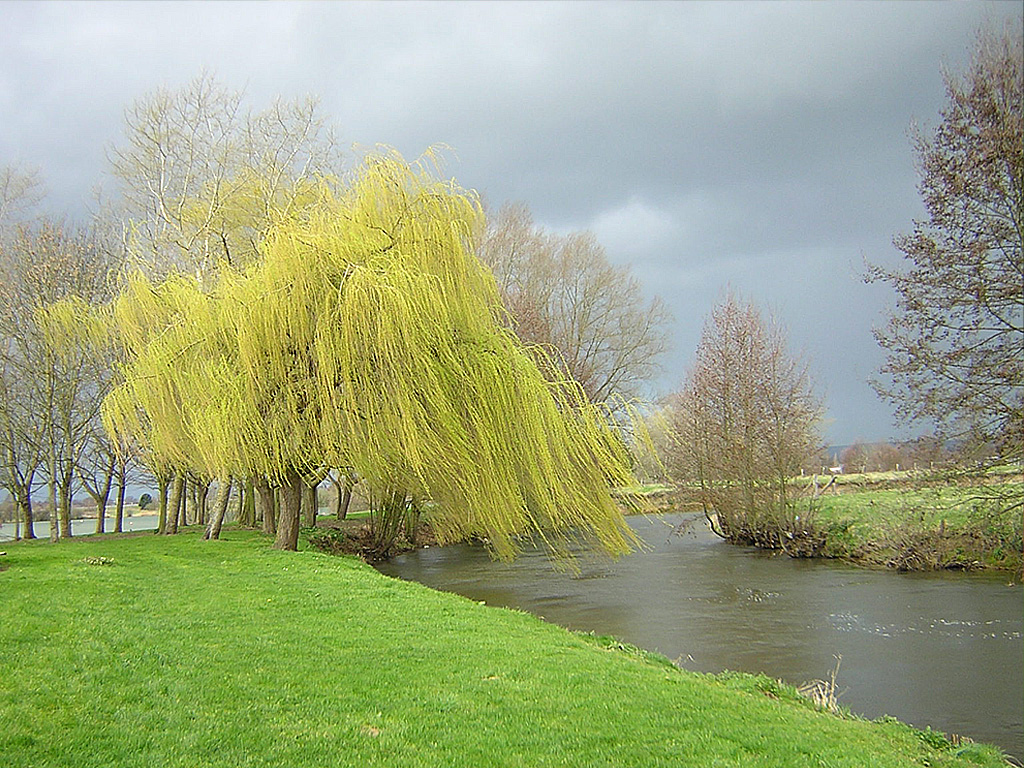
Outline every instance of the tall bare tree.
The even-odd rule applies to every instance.
[[[32,504],[32,489],[41,461],[41,444],[32,438],[34,433],[24,431],[28,420],[24,417],[31,407],[23,395],[18,362],[18,344],[10,333],[22,315],[14,310],[21,306],[13,280],[13,244],[20,227],[26,226],[43,196],[43,182],[37,170],[5,164],[0,170],[0,447],[0,485],[9,491],[14,502],[16,518],[25,523],[25,538],[35,538]]]
[[[681,479],[697,484],[706,515],[716,514],[721,531],[729,538],[745,542],[773,545],[781,532],[793,530],[796,522],[788,483],[819,447],[817,428],[822,414],[822,402],[814,393],[806,363],[788,352],[784,333],[778,324],[764,321],[755,306],[730,294],[713,310],[704,327],[694,363],[680,392],[673,398],[674,461],[669,463]]]
[[[948,102],[938,127],[931,136],[916,130],[913,138],[919,166],[921,195],[928,217],[915,223],[913,233],[895,238],[895,245],[906,257],[900,269],[872,268],[867,280],[888,282],[897,292],[897,309],[875,336],[888,355],[877,390],[896,405],[901,420],[934,422],[945,437],[970,438],[974,443],[998,442],[1005,454],[1019,457],[1024,449],[1024,150],[1022,143],[1022,33],[1018,24],[999,33],[981,32],[969,70],[961,77],[946,75]]]
[[[272,213],[283,214],[303,199],[294,193],[297,187],[314,185],[319,178],[336,171],[337,155],[334,140],[314,98],[290,102],[278,100],[260,113],[246,111],[243,93],[229,90],[205,72],[179,90],[157,89],[132,104],[125,112],[125,141],[110,151],[111,170],[120,183],[128,224],[127,235],[131,251],[148,274],[159,276],[174,268],[203,276],[223,261],[238,267],[256,258],[258,241],[271,222]]]
[[[492,268],[519,337],[528,344],[537,345],[578,382],[593,401],[606,401],[614,396],[629,398],[638,394],[644,382],[658,370],[658,359],[667,347],[667,325],[670,315],[659,297],[649,301],[643,295],[642,286],[628,268],[611,265],[604,250],[591,233],[582,232],[561,236],[548,233],[535,224],[525,204],[504,205],[491,220],[479,249],[482,260]]]

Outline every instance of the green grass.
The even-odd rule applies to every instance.
[[[574,634],[520,612],[498,609],[382,576],[356,559],[273,551],[259,534],[228,529],[223,541],[203,542],[194,532],[176,536],[94,537],[60,544],[7,544],[0,574],[0,762],[6,766],[403,766],[894,766],[1001,765],[998,751],[973,744],[955,748],[936,734],[922,733],[893,721],[874,723],[822,713],[777,682],[745,675],[704,676],[677,670],[662,658],[607,639]]]
[[[900,562],[900,558],[916,554],[924,565],[935,567],[989,567],[1020,571],[1022,555],[1022,513],[1019,504],[1024,491],[1021,483],[951,483],[871,489],[821,496],[816,503],[816,522],[829,530],[829,542],[835,554],[869,562]]]

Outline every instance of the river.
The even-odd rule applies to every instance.
[[[956,573],[896,574],[826,561],[799,561],[721,542],[699,520],[680,536],[672,533],[687,515],[631,517],[630,523],[650,548],[614,562],[591,556],[581,562],[578,576],[555,571],[544,553],[531,549],[510,565],[492,561],[481,546],[463,545],[416,550],[379,565],[381,572],[499,606],[522,609],[569,628],[605,634],[666,655],[683,668],[714,673],[728,669],[764,674],[795,684],[827,678],[841,655],[837,681],[841,704],[872,719],[888,714],[909,723],[996,744],[1019,759],[1024,755],[1024,592],[1002,575]]]
[[[124,517],[122,523],[122,532],[128,532],[144,530],[156,530],[158,519],[158,515],[135,515]],[[73,536],[91,535],[95,533],[97,523],[96,518],[72,519],[71,528]],[[35,522],[33,528],[37,538],[45,539],[49,536],[50,526],[49,519]],[[13,539],[15,535],[15,525],[11,523],[3,523],[0,527],[0,543]],[[113,532],[115,522],[113,516],[107,516],[104,522],[105,533]],[[21,525],[21,535],[24,536],[24,526]]]

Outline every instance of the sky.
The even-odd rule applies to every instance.
[[[47,208],[56,215],[84,218],[108,169],[106,153],[123,139],[123,110],[156,87],[182,87],[205,70],[231,89],[244,89],[250,107],[264,109],[274,97],[317,96],[343,147],[389,144],[411,159],[437,143],[450,147],[445,171],[493,205],[524,201],[540,225],[557,232],[592,230],[614,263],[629,266],[650,296],[660,295],[672,311],[671,347],[649,393],[652,399],[678,388],[691,362],[705,319],[728,288],[752,300],[786,326],[792,352],[806,356],[828,410],[823,437],[831,445],[905,437],[921,431],[894,426],[891,406],[879,400],[867,383],[884,359],[871,334],[895,300],[890,288],[862,282],[867,262],[894,267],[901,259],[891,240],[922,218],[910,128],[935,129],[946,101],[943,71],[963,72],[979,28],[1024,21],[1024,4],[1017,2],[886,2],[0,2],[0,163],[39,168],[48,186]]]

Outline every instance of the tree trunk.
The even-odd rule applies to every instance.
[[[61,538],[69,538],[72,536],[71,519],[71,495],[72,473],[71,468],[69,467],[62,472],[58,489],[59,495],[59,500],[60,516],[62,525]]]
[[[105,515],[106,508],[112,483],[112,476],[108,475],[104,485],[93,498],[96,505],[97,517],[97,524],[95,533],[100,534],[104,533]]]
[[[282,550],[295,551],[297,546],[301,509],[302,490],[305,485],[300,475],[293,469],[289,469],[284,476],[282,485],[280,489],[281,503],[280,518],[278,523],[274,548]]]
[[[188,505],[191,509],[191,518],[194,524],[200,524],[200,515],[198,503],[198,481],[194,479],[188,485]],[[188,519],[188,511],[187,508],[185,518]]]
[[[60,523],[58,515],[57,500],[57,464],[55,448],[51,447],[49,467],[50,473],[49,484],[50,510],[49,514],[50,518],[50,533],[49,537],[51,542],[57,542],[60,537]]]
[[[301,503],[303,515],[303,524],[307,527],[312,527],[316,525],[316,522],[318,502],[317,485],[309,485],[304,483],[302,490],[302,498]]]
[[[197,524],[203,525],[207,525],[208,521],[207,516],[207,505],[210,483],[205,481],[197,483]]]
[[[117,493],[114,532],[121,533],[123,529],[123,523],[124,505],[126,489],[126,478],[123,466],[118,470]]]
[[[274,490],[265,478],[259,478],[254,481],[254,489],[256,493],[256,504],[258,513],[261,517],[262,521],[262,532],[269,535],[274,535],[276,531]]]
[[[247,527],[255,527],[257,522],[255,483],[252,477],[247,477],[244,485],[243,508]]]
[[[105,514],[106,506],[109,495],[109,485],[104,495],[98,495],[94,497],[97,515],[97,523],[95,531],[96,534],[101,534],[105,532],[104,528],[105,522]]]
[[[159,500],[158,507],[158,522],[157,533],[161,534],[166,533],[169,502],[168,493],[170,482],[168,478],[157,477],[158,487],[158,496]]]
[[[204,534],[204,539],[209,540],[219,538],[224,518],[227,510],[231,487],[232,482],[230,476],[218,480],[218,488],[213,515],[211,516],[209,524]]]
[[[24,539],[35,539],[36,535],[34,531],[34,518],[31,500],[31,478],[25,486],[15,486],[12,490],[12,495],[14,496],[16,509],[15,514],[16,518],[20,515],[25,524]]]
[[[102,482],[96,482],[95,488],[91,486],[88,480],[83,480],[83,485],[96,504],[97,518],[96,534],[104,534],[105,511],[113,481],[116,460],[112,455],[107,457],[108,461],[102,468],[103,472]]]
[[[179,498],[178,517],[178,527],[184,527],[188,525],[187,516],[187,505],[189,490],[191,485],[187,476],[183,474],[182,479],[182,490]]]
[[[351,472],[345,472],[344,478],[338,500],[338,505],[336,514],[337,520],[345,520],[349,511],[355,483],[355,478]]]
[[[182,473],[176,473],[174,477],[167,509],[166,534],[172,535],[178,533],[178,517],[184,489],[184,477]]]

